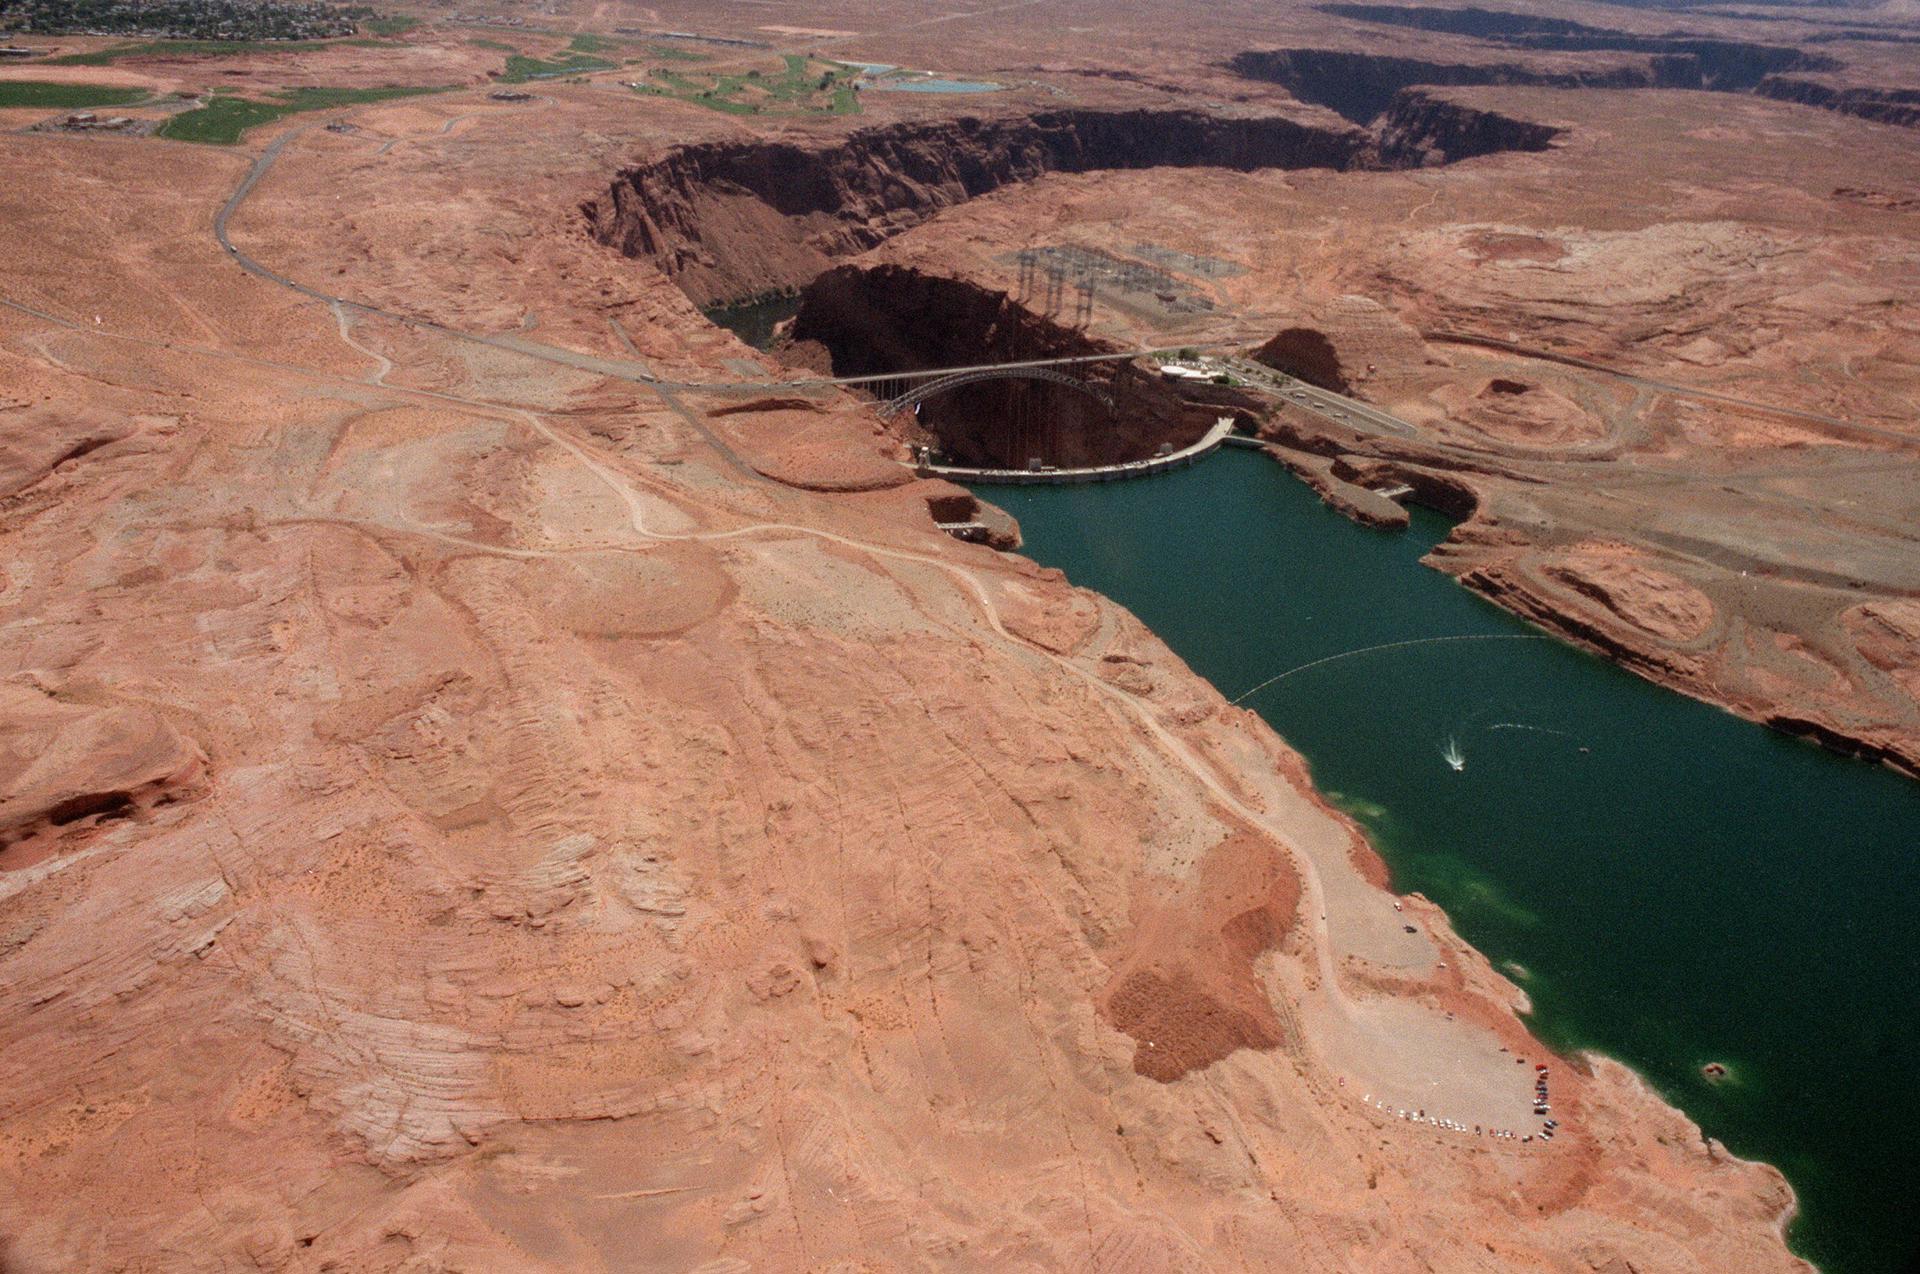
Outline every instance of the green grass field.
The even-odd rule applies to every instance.
[[[273,52],[309,49],[322,46],[325,41],[250,41],[162,40],[114,46],[86,53],[74,54],[48,60],[47,65],[108,65],[124,58],[166,56],[229,56],[257,52]]]
[[[203,106],[172,118],[161,127],[159,135],[170,139],[209,144],[235,144],[246,131],[291,114],[446,91],[437,87],[367,89],[311,88],[293,89],[265,101],[218,95]]]
[[[127,105],[143,100],[147,95],[144,89],[132,88],[114,88],[90,85],[18,81],[0,81],[0,108],[15,107],[68,110]]]
[[[365,24],[366,29],[375,36],[389,37],[401,35],[420,25],[419,19],[410,16],[397,15],[379,17],[368,20]]]
[[[521,83],[534,79],[556,78],[569,75],[615,69],[616,63],[583,54],[566,53],[548,61],[518,54],[509,57],[501,80],[506,83]]]
[[[673,98],[733,115],[859,114],[860,106],[853,84],[857,71],[842,64],[784,53],[782,71],[772,75],[759,70],[718,75],[656,67],[649,71],[647,79],[635,87],[637,92]]]

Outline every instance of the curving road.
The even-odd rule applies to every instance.
[[[1178,352],[1182,349],[1220,349],[1226,346],[1167,346],[1008,362],[932,368],[893,373],[835,377],[719,381],[675,380],[657,377],[638,362],[595,355],[510,336],[477,333],[314,288],[275,271],[234,244],[228,231],[233,217],[290,143],[320,123],[316,121],[285,132],[267,145],[214,218],[213,233],[223,250],[244,270],[264,280],[330,306],[344,307],[452,338],[465,340],[625,381],[673,390],[769,392],[860,385],[892,380],[929,378],[1000,369],[1027,369],[1126,360]]]
[[[1583,369],[1661,393],[1718,403],[1764,414],[1819,424],[1920,450],[1920,436],[1809,411],[1753,401],[1715,391],[1665,381],[1622,370],[1584,358],[1496,338],[1441,329],[1422,330],[1420,335],[1427,340],[1484,348]]]
[[[1418,438],[1420,433],[1414,426],[1378,408],[1332,391],[1326,390],[1244,358],[1229,358],[1221,361],[1234,374],[1282,397],[1292,404],[1361,432],[1375,432],[1403,438]]]

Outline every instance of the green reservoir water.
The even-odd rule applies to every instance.
[[[768,295],[724,305],[706,307],[702,312],[706,318],[733,333],[753,348],[764,351],[770,349],[775,339],[778,325],[797,314],[801,302],[798,294],[773,293]]]
[[[1803,1211],[1791,1234],[1796,1249],[1832,1274],[1882,1274],[1920,1267],[1920,783],[1770,732],[1651,684],[1550,639],[1417,562],[1449,529],[1444,518],[1418,512],[1408,533],[1366,530],[1341,519],[1263,455],[1232,450],[1169,476],[1110,485],[981,489],[1020,519],[1028,554],[1126,605],[1229,698],[1299,665],[1366,647],[1436,636],[1501,638],[1399,646],[1321,663],[1275,682],[1247,701],[1310,760],[1316,780],[1367,825],[1402,891],[1420,891],[1444,906],[1459,931],[1528,990],[1534,1030],[1558,1050],[1591,1049],[1625,1061],[1736,1153],[1778,1164],[1798,1191]],[[1712,1085],[1699,1072],[1709,1060],[1725,1063],[1731,1078]],[[1441,756],[1450,738],[1466,760],[1458,773]]]

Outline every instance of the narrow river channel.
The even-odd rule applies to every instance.
[[[1245,700],[1310,761],[1317,783],[1366,824],[1402,891],[1419,891],[1445,907],[1457,929],[1529,992],[1534,1030],[1558,1050],[1594,1049],[1630,1064],[1732,1151],[1779,1165],[1802,1199],[1793,1246],[1830,1274],[1883,1274],[1920,1268],[1920,922],[1920,783],[1831,755],[1651,684],[1554,640],[1522,639],[1536,631],[1418,563],[1449,523],[1419,511],[1407,533],[1373,531],[1347,523],[1263,455],[1229,451],[1173,475],[1105,486],[980,489],[1021,521],[1028,554],[1126,605],[1229,698],[1300,666]],[[1701,1075],[1709,1061],[1729,1070],[1717,1084]],[[1398,643],[1462,635],[1502,640]]]

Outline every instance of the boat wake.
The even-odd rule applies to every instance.
[[[1519,730],[1552,735],[1564,738],[1574,738],[1568,732],[1540,726],[1516,722],[1502,722],[1492,724],[1487,727],[1489,731],[1498,730]]]

